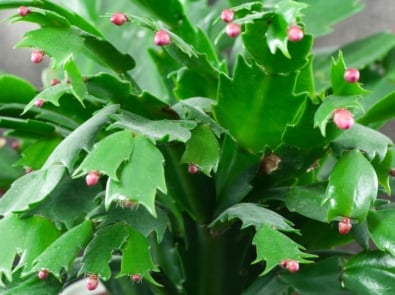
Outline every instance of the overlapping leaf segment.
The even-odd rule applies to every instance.
[[[220,0],[208,7],[207,1],[130,1],[129,5],[112,3],[125,11],[115,33],[108,17],[101,17],[92,1],[82,1],[81,6],[95,25],[77,14],[46,0],[6,0],[0,2],[0,9],[16,9],[22,5],[29,7],[28,13],[11,15],[10,20],[36,23],[40,27],[26,33],[17,46],[40,50],[53,61],[42,91],[37,91],[27,82],[9,75],[0,75],[0,127],[8,129],[8,136],[22,139],[21,157],[7,147],[0,149],[8,172],[0,171],[1,187],[8,190],[0,200],[0,234],[3,238],[0,248],[0,281],[8,292],[21,289],[37,290],[44,288],[54,293],[75,276],[93,274],[105,281],[128,276],[147,280],[153,294],[162,288],[181,294],[256,294],[268,287],[283,295],[290,287],[306,295],[317,286],[321,291],[320,279],[344,292],[337,280],[342,270],[346,288],[361,294],[372,289],[364,285],[365,266],[380,266],[385,271],[369,277],[369,281],[384,286],[386,279],[394,273],[392,266],[394,252],[393,235],[389,228],[395,214],[391,206],[381,204],[376,198],[381,187],[391,195],[389,176],[394,160],[391,140],[374,129],[394,115],[392,85],[393,65],[382,63],[370,68],[366,66],[384,58],[395,45],[395,36],[384,33],[332,52],[312,53],[313,38],[309,31],[320,36],[328,31],[327,23],[333,23],[361,7],[358,1],[334,1],[342,8],[325,15],[326,24],[312,17],[326,5],[320,1],[273,1],[255,2],[231,1],[232,22],[242,28],[238,40],[229,39],[219,19],[223,5]],[[369,236],[381,252],[360,254],[349,260],[341,271],[339,253],[330,251],[333,246],[349,242],[351,238],[338,235],[332,226],[343,218],[352,219],[354,238],[368,249]],[[338,108],[348,110],[357,122],[347,130],[338,129],[331,118]],[[367,92],[360,83],[345,81],[346,63],[365,72]],[[298,274],[288,274],[281,267],[289,262],[307,264]],[[153,43],[154,32],[167,32],[169,39],[158,49]],[[301,38],[290,41],[287,34],[292,25],[304,31]],[[92,172],[99,177],[87,187],[83,177]],[[34,170],[22,176],[21,169],[9,166],[14,162]],[[41,271],[50,272],[45,283],[32,275]],[[49,80],[55,75],[63,80],[50,85]],[[326,250],[330,258],[320,257],[317,250]],[[222,270],[210,274],[213,266]],[[302,280],[305,271],[310,281]],[[315,272],[317,281],[310,279]]]

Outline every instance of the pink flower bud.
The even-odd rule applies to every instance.
[[[40,99],[37,99],[34,103],[35,106],[39,108],[41,108],[44,104],[44,100],[39,98]]]
[[[293,273],[298,271],[299,269],[299,263],[295,260],[289,259],[287,259],[280,262],[280,266],[287,269],[289,272]]]
[[[351,221],[350,218],[344,216],[338,224],[338,232],[342,235],[344,235],[349,233],[352,227]]]
[[[333,120],[335,124],[339,129],[346,130],[352,127],[354,123],[354,119],[352,113],[346,109],[338,109],[334,111],[333,116]]]
[[[99,281],[97,275],[93,274],[89,276],[87,282],[86,286],[89,291],[93,291],[94,290],[98,287]]]
[[[112,23],[118,26],[121,26],[128,21],[128,17],[124,14],[119,12],[112,14],[111,21]]]
[[[130,277],[132,281],[137,283],[141,283],[141,282],[143,278],[143,276],[139,274],[134,274],[130,276]]]
[[[350,83],[354,83],[358,82],[359,78],[360,78],[360,74],[358,70],[359,69],[352,68],[348,68],[344,73],[344,78],[346,82]]]
[[[88,186],[93,186],[97,184],[100,178],[100,176],[99,172],[95,171],[93,171],[87,174],[85,179]]]
[[[60,80],[56,79],[52,79],[50,82],[50,85],[53,86],[54,86],[60,83]]]
[[[241,28],[239,24],[233,23],[228,23],[225,29],[226,34],[230,37],[234,38],[238,36],[240,34],[241,30]]]
[[[31,54],[31,62],[34,63],[41,63],[44,59],[44,51],[40,50],[34,50]]]
[[[288,29],[287,36],[289,41],[292,42],[297,42],[303,39],[304,35],[304,34],[301,28],[297,25],[291,25]]]
[[[154,43],[158,46],[162,46],[169,45],[171,42],[170,36],[168,32],[164,30],[159,30],[161,31],[156,32],[154,39]]]
[[[32,11],[28,8],[24,6],[20,6],[18,9],[18,14],[22,17],[23,17],[31,13]]]
[[[41,269],[38,273],[37,275],[40,280],[45,280],[48,276],[48,270],[44,269]]]
[[[188,167],[188,173],[191,174],[197,174],[199,171],[199,169],[197,165],[193,164],[189,164]]]
[[[226,9],[222,11],[221,15],[221,19],[226,23],[228,23],[232,21],[234,17],[234,13],[233,11],[229,9]]]

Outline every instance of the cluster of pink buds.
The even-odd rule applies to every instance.
[[[290,259],[287,259],[280,262],[280,266],[288,270],[289,272],[294,273],[298,271],[299,271],[299,265],[298,261]]]
[[[221,14],[221,18],[223,22],[227,23],[226,28],[225,26],[225,31],[228,36],[232,38],[236,38],[240,34],[241,30],[241,28],[240,24],[239,24],[232,22],[234,18],[234,11],[230,9],[224,9]]]

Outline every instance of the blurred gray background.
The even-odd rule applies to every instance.
[[[350,41],[358,39],[379,31],[395,29],[395,0],[363,0],[366,6],[364,10],[334,27],[334,33],[328,37],[323,38],[316,40],[316,46],[329,46],[340,45]],[[26,24],[19,23],[12,25],[7,24],[7,21],[0,24],[0,71],[6,72],[18,75],[23,77],[30,81],[38,87],[41,87],[41,70],[44,65],[38,65],[30,63],[30,49],[21,49],[15,50],[13,47],[21,37],[24,31],[28,28]],[[0,19],[2,19],[14,11],[0,12]],[[384,132],[392,134],[390,124],[384,127]],[[395,139],[395,134],[391,137]],[[343,0],[346,1],[355,1],[353,0]]]

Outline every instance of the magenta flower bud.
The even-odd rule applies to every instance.
[[[197,174],[199,171],[199,169],[197,165],[193,164],[189,164],[188,167],[188,173],[191,174]]]
[[[50,82],[50,85],[53,86],[54,86],[60,83],[60,80],[56,79],[52,79]]]
[[[344,216],[338,224],[338,232],[342,235],[344,235],[349,233],[352,227],[351,221],[350,218]]]
[[[156,32],[154,39],[154,43],[158,46],[163,46],[168,45],[171,43],[171,39],[169,34],[168,32],[164,30],[159,30],[161,31]]]
[[[41,108],[44,104],[44,100],[39,98],[40,99],[37,99],[34,103],[35,106],[39,108]]]
[[[48,270],[44,269],[41,269],[38,273],[37,275],[40,280],[43,280],[47,279],[49,272],[48,274]]]
[[[287,259],[280,262],[280,266],[287,269],[289,272],[293,273],[299,271],[299,264],[296,260],[288,259]]]
[[[354,123],[354,119],[352,114],[349,110],[345,109],[338,109],[334,111],[333,116],[333,120],[335,124],[339,129],[346,130],[352,127]]]
[[[303,30],[297,25],[291,25],[288,29],[287,33],[287,37],[290,42],[297,42],[303,39],[304,35]]]
[[[32,11],[28,8],[24,6],[20,6],[18,9],[18,14],[22,17],[23,17],[31,13]]]
[[[100,176],[99,172],[95,171],[93,171],[87,174],[85,179],[88,186],[93,186],[97,184],[99,182]]]
[[[112,15],[110,20],[111,20],[112,23],[118,26],[122,26],[124,24],[128,21],[128,17],[124,14],[119,12],[117,12]]]
[[[359,69],[352,68],[348,68],[344,73],[344,78],[346,82],[350,83],[354,83],[358,82],[359,78],[360,78],[360,74],[358,70]]]
[[[41,63],[44,59],[44,51],[40,50],[34,50],[31,54],[31,62],[34,63]]]
[[[143,278],[143,276],[139,274],[134,274],[130,276],[130,277],[132,281],[137,283],[141,283],[141,282]]]
[[[99,281],[97,275],[93,274],[89,276],[87,281],[86,286],[89,291],[93,291],[94,290],[98,287]]]
[[[233,38],[235,38],[240,34],[241,30],[241,26],[239,24],[233,23],[228,23],[225,29],[226,34],[230,37]]]
[[[234,13],[233,11],[229,9],[226,9],[222,11],[221,16],[222,21],[226,22],[224,23],[228,23],[232,21],[233,21],[234,17]]]

